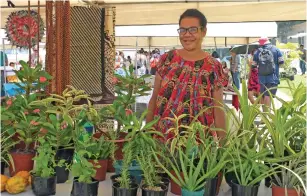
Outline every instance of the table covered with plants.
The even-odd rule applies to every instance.
[[[159,119],[146,123],[147,109],[139,116],[132,110],[138,96],[146,96],[151,88],[146,82],[147,75],[137,77],[134,73],[133,66],[128,67],[125,76],[115,75],[114,81],[116,97],[113,103],[96,110],[94,101],[82,90],[69,86],[60,94],[46,94],[38,90],[45,87],[52,78],[38,66],[32,70],[25,62],[20,62],[23,69],[16,73],[19,80],[25,84],[20,86],[27,93],[6,99],[1,109],[1,172],[8,166],[7,174],[1,176],[1,190],[3,194],[38,195],[63,195],[82,196],[111,195],[118,196],[155,195],[212,196],[217,195],[248,196],[265,195],[282,196],[287,191],[289,195],[301,195],[306,192],[306,133],[306,91],[303,85],[291,86],[293,100],[285,101],[281,98],[274,98],[283,103],[279,109],[274,107],[268,112],[263,112],[259,105],[251,105],[248,101],[246,84],[243,80],[242,93],[236,92],[240,102],[240,115],[226,106],[221,107],[227,114],[227,130],[204,126],[197,118],[209,109],[204,107],[195,117],[189,116],[190,124],[179,123],[188,116],[184,114],[167,119],[167,123],[172,123],[173,127],[164,134],[154,128]],[[211,131],[226,131],[226,137],[219,141]],[[260,117],[263,123],[260,127],[255,124],[255,117]],[[102,127],[107,122],[114,122],[112,126]]]

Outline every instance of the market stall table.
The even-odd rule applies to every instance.
[[[107,175],[106,180],[99,183],[98,196],[112,196],[112,183],[109,177],[113,174],[111,173],[107,173]],[[72,183],[70,182],[69,182],[61,184],[57,184],[56,193],[57,196],[69,196],[72,188]],[[225,181],[223,181],[221,187],[220,192],[218,196],[231,196],[231,190],[230,188]],[[259,188],[258,196],[272,196],[271,189],[265,187],[263,182]],[[27,191],[21,193],[17,195],[19,196],[30,196],[34,195],[32,191],[30,186],[28,186]],[[6,192],[2,192],[1,195],[4,196],[9,196],[11,195]],[[177,196],[173,194],[169,192],[167,196]],[[138,195],[139,196],[141,196],[141,191],[139,188]]]

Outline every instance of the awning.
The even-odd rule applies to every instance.
[[[176,0],[167,1],[163,0],[106,0],[102,1],[99,1],[101,6],[116,6],[116,25],[141,25],[164,24],[177,24],[180,15],[188,8],[197,8],[205,14],[209,22],[243,22],[282,21],[306,20],[306,4],[305,0],[281,0],[277,1],[265,0],[251,0],[242,2],[239,0],[235,1],[225,0],[207,0],[207,2],[202,1]],[[23,9],[27,9],[27,1],[13,0],[17,8],[7,8],[7,1],[1,1],[1,28],[5,27],[6,18],[11,12]],[[41,13],[42,17],[45,21],[45,7],[41,7]],[[78,0],[71,0],[71,5],[81,5]],[[31,5],[37,5],[37,0],[31,0]],[[44,0],[40,1],[42,6],[46,5]]]

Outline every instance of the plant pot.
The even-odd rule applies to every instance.
[[[227,184],[231,187],[232,187],[232,181],[236,181],[236,177],[235,172],[229,172],[225,173],[225,180]]]
[[[124,141],[125,136],[126,138],[127,133],[123,133],[121,132],[119,136],[119,140],[115,141],[115,143],[117,146],[117,148],[115,152],[115,159],[118,160],[122,160],[123,158],[123,150],[122,152],[124,144],[127,141]]]
[[[114,174],[116,175],[112,175],[110,178],[112,182],[112,184],[116,183],[118,181],[115,179],[121,176],[120,174]],[[130,176],[130,179],[132,183],[136,183],[136,180],[134,176]]]
[[[163,184],[159,185],[156,186],[159,187],[163,190],[157,191],[153,190],[149,190],[145,189],[147,188],[147,185],[142,185],[141,190],[142,188],[142,196],[167,196],[167,194],[168,188]]]
[[[113,192],[112,196],[137,196],[138,186],[136,183],[133,183],[131,184],[129,189],[121,188],[120,187],[120,183],[117,182],[113,184],[112,189],[112,194]]]
[[[204,189],[205,191],[204,196],[216,196],[217,194],[218,181],[218,177],[214,177],[216,178],[209,178],[205,180],[205,185]]]
[[[96,165],[100,166],[99,168],[95,168],[96,170],[96,174],[94,178],[95,180],[100,181],[104,181],[106,177],[107,167],[108,163],[108,159],[103,159],[105,160],[98,160],[98,163],[95,163],[94,160],[89,160],[89,162],[91,162],[94,166]]]
[[[128,168],[129,172],[130,175],[135,177],[137,185],[138,184],[140,184],[142,179],[142,170],[140,169],[140,165],[135,161],[136,160],[132,161],[132,165]],[[118,161],[117,161],[114,166],[115,168],[116,174],[120,174],[122,169],[122,160]]]
[[[170,182],[170,179],[163,177],[161,179],[161,183],[167,187],[167,191],[168,190]]]
[[[35,160],[31,160],[35,157],[35,153],[24,153],[10,152],[11,157],[12,155],[13,163],[10,164],[9,168],[10,175],[13,176],[20,171],[29,171],[29,172],[33,169],[34,161]],[[12,165],[11,164],[14,164],[15,170],[14,172]]]
[[[302,191],[298,193],[295,189],[286,189],[283,187],[281,187],[273,185],[272,188],[272,196],[286,196],[286,190],[287,192],[287,196],[303,196],[303,192]]]
[[[73,158],[74,150],[75,149],[64,149],[64,147],[60,147],[58,151],[56,152],[55,159],[58,160],[64,159],[66,164],[71,164]],[[64,183],[68,180],[69,174],[69,170],[66,170],[66,166],[65,165],[61,167],[55,167],[55,170],[57,178],[57,183]]]
[[[182,196],[203,196],[205,191],[204,189],[202,190],[194,191],[190,191],[186,189],[182,188],[181,187]]]
[[[48,178],[44,178],[36,176],[33,175],[32,178],[31,182],[32,186],[33,193],[37,196],[42,196],[55,195],[56,193],[56,176],[53,176]]]
[[[113,161],[110,157],[110,159],[108,159],[107,171],[113,173],[115,172],[115,169],[113,165]]]
[[[96,196],[98,195],[98,191],[99,181],[94,180],[90,183],[86,183],[78,182],[76,178],[75,178],[73,182],[73,188],[72,186],[71,196]]]
[[[1,174],[4,174],[5,169],[6,165],[6,163],[5,162],[1,162]]]
[[[259,184],[254,186],[242,186],[233,181],[232,182],[232,196],[257,196],[258,194],[258,192]]]
[[[61,166],[63,167],[56,166],[55,169],[56,174],[57,178],[57,183],[64,183],[68,180],[69,174],[69,170],[66,169],[66,166]]]
[[[171,189],[171,193],[178,195],[181,195],[181,187],[177,184],[171,179],[170,178]],[[175,172],[173,171],[171,171],[171,174],[175,176],[176,176]],[[182,172],[180,173],[181,177],[183,177],[183,173]]]

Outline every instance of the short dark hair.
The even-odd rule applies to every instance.
[[[304,47],[304,45],[302,44],[300,44],[300,47]]]
[[[212,53],[212,57],[217,58],[219,58],[219,53],[218,55],[217,51],[215,51]]]
[[[188,9],[180,16],[179,23],[180,24],[182,19],[189,17],[197,18],[199,20],[200,26],[204,27],[205,29],[207,25],[207,20],[204,14],[199,11],[200,10],[194,9]]]

